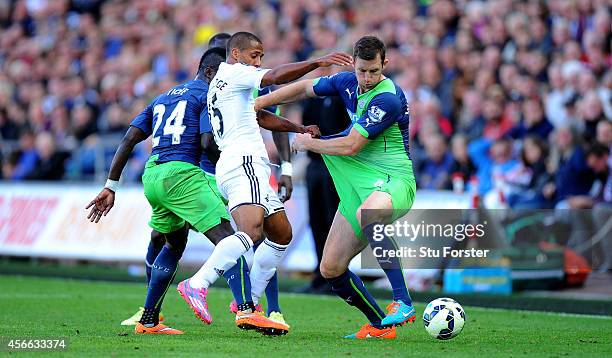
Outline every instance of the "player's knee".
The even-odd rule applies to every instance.
[[[239,231],[243,231],[244,232],[250,237],[253,242],[253,243],[257,243],[263,239],[263,225],[251,225]]]
[[[263,232],[264,220],[263,216],[259,217],[260,216],[249,215],[246,213],[239,212],[238,217],[234,216],[238,230],[237,231],[243,232],[247,234],[251,239],[255,243],[256,243],[263,239]]]
[[[215,245],[216,245],[223,239],[234,234],[234,230],[231,225],[229,221],[223,219],[220,224],[212,228],[204,233],[205,236]]]
[[[164,244],[165,243],[165,239],[163,235],[159,232],[155,230],[152,230],[151,233],[151,239],[150,239],[154,246],[157,247],[161,248]]]
[[[392,209],[378,209],[368,205],[365,203],[360,206],[356,212],[356,218],[359,225],[362,228],[373,223],[388,222],[390,217],[392,216]]]
[[[180,230],[176,231],[165,235],[166,241],[166,247],[173,250],[177,251],[181,256],[186,247],[187,241],[187,231],[183,229]]]
[[[322,260],[320,266],[320,270],[321,274],[325,279],[329,279],[337,277],[341,275],[345,272],[347,268],[337,262],[334,262],[330,260]]]
[[[286,227],[280,234],[274,235],[273,239],[272,237],[269,239],[276,243],[282,245],[289,245],[292,239],[292,229],[290,225],[287,225],[287,229]]]
[[[175,251],[182,255],[186,247],[187,242],[187,238],[176,238],[172,239],[168,239],[165,245],[167,248]]]

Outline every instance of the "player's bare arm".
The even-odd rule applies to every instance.
[[[255,103],[255,110],[259,110],[268,106],[284,104],[295,102],[311,97],[316,97],[313,87],[312,80],[301,80],[278,89],[268,94],[256,98]]]
[[[336,138],[323,140],[314,138],[307,134],[297,134],[292,146],[292,151],[311,151],[322,154],[342,156],[354,156],[364,147],[368,140],[356,130],[353,128],[347,136]]]
[[[131,126],[122,140],[113,158],[108,178],[111,181],[115,182],[119,181],[122,172],[136,144],[140,143],[147,138],[147,134],[138,128]],[[90,202],[86,208],[91,210],[87,217],[92,222],[98,223],[102,216],[106,216],[114,205],[115,191],[107,186]]]
[[[319,129],[317,125],[305,126],[298,124],[294,123],[280,116],[274,114],[266,110],[258,110],[257,113],[257,120],[260,127],[276,132],[308,133],[315,137],[319,138],[321,134]]]
[[[274,68],[266,73],[263,77],[261,83],[261,87],[284,84],[291,82],[320,67],[328,67],[333,65],[342,66],[348,66],[352,65],[352,57],[349,55],[344,53],[336,52],[316,59],[282,65]]]
[[[281,174],[278,185],[278,190],[279,198],[283,203],[290,199],[293,189],[292,180],[291,153],[289,140],[287,132],[272,132],[272,136],[281,162]]]

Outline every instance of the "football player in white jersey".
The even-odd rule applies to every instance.
[[[206,299],[207,289],[226,270],[235,265],[237,259],[252,247],[257,242],[267,237],[255,253],[254,263],[250,275],[254,303],[240,307],[236,319],[252,313],[269,280],[275,272],[292,238],[292,229],[277,194],[269,185],[270,170],[268,157],[259,127],[280,131],[319,134],[317,129],[303,127],[285,120],[281,122],[270,113],[263,111],[254,112],[253,91],[267,86],[284,84],[297,79],[319,67],[327,67],[332,65],[347,66],[353,65],[351,55],[335,53],[313,60],[282,65],[272,69],[260,69],[264,51],[262,41],[256,36],[247,32],[237,32],[229,39],[226,62],[221,64],[217,73],[211,82],[207,100],[210,120],[215,140],[221,151],[221,155],[216,167],[218,188],[229,202],[228,207],[237,226],[237,232],[221,240],[203,267],[191,278],[178,285],[187,291],[182,295],[190,298],[187,302],[196,314],[204,309],[208,315]]]

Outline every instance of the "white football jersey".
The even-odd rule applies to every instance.
[[[224,62],[219,65],[218,71],[210,84],[207,97],[208,111],[215,141],[221,151],[221,159],[229,157],[239,157],[245,155],[257,156],[268,159],[267,153],[256,117],[254,109],[254,98],[253,91],[260,88],[262,78],[269,69],[262,69],[238,63],[230,65]]]

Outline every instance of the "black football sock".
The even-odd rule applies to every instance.
[[[400,258],[396,257],[379,257],[377,259],[381,267],[385,273],[392,287],[393,293],[393,298],[395,301],[402,300],[406,305],[411,305],[412,301],[407,289],[404,277]],[[383,238],[380,240],[374,240],[375,231],[374,228],[382,223],[374,223],[364,227],[363,232],[369,242],[372,249],[379,248],[385,251],[397,250],[397,246],[393,238],[387,236],[382,234]],[[381,235],[381,233],[377,233],[377,235]]]
[[[365,287],[362,281],[353,273],[349,269],[344,273],[337,277],[328,279],[333,292],[346,301],[350,305],[357,307],[368,319],[371,325],[378,328],[381,328],[381,321],[385,316],[385,314]]]

